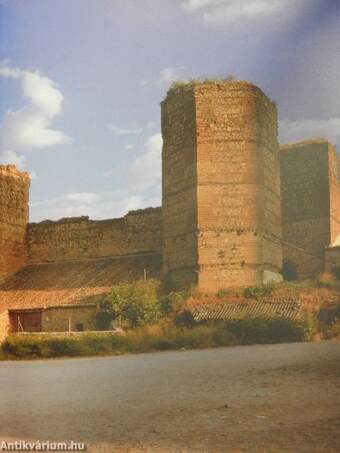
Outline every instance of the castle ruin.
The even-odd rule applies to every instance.
[[[17,171],[15,166],[10,165],[6,166],[0,166],[0,282],[10,275],[17,271],[27,263],[27,244],[26,235],[29,216],[29,210],[28,206],[30,179],[28,173],[21,173]]]
[[[28,310],[41,330],[64,330],[68,319],[62,313],[62,306],[71,310],[74,327],[89,329],[93,323],[94,303],[109,291],[113,283],[147,277],[161,278],[168,290],[196,288],[203,292],[212,293],[228,287],[257,285],[280,281],[283,277],[300,279],[313,278],[325,270],[332,272],[340,269],[340,190],[338,157],[333,147],[325,140],[313,140],[279,147],[276,107],[260,89],[248,82],[230,81],[213,81],[176,85],[170,89],[161,106],[163,143],[162,162],[162,207],[134,211],[119,219],[94,221],[84,217],[28,224],[28,207],[29,175],[16,170],[14,166],[0,166],[0,282],[0,337],[1,333],[1,311],[10,310],[13,331],[20,317],[30,325]],[[83,318],[86,310],[91,311],[92,317]]]
[[[340,235],[340,192],[338,158],[334,147],[324,140],[319,139],[281,146],[280,158],[281,164],[281,188],[282,208],[283,254],[284,266],[291,274],[292,278],[301,279],[312,278],[323,272],[325,268],[325,249],[334,244]]]
[[[163,273],[170,287],[180,287],[197,286],[202,292],[214,292],[223,287],[259,285],[271,280],[279,282],[282,264],[279,148],[277,138],[277,113],[275,105],[259,89],[248,82],[227,82],[194,84],[171,90],[162,105],[163,161],[163,197],[162,201],[163,217]]]

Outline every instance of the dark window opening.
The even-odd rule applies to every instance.
[[[82,323],[78,323],[74,326],[76,327],[76,331],[84,331],[84,324]]]
[[[297,280],[297,269],[296,264],[290,261],[284,261],[283,264],[282,273],[284,280],[288,281],[292,281]]]

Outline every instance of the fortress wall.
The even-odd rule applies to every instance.
[[[27,257],[27,253],[25,236],[28,219],[28,204],[30,180],[28,173],[22,173],[16,170],[16,166],[11,165],[0,166],[0,261],[0,281],[11,274],[15,272],[26,263]]]
[[[69,260],[77,260],[155,252],[160,254],[161,248],[161,208],[150,208],[144,210],[132,211],[122,218],[98,221],[91,220],[87,217],[71,218],[58,221],[45,221],[35,224],[29,224],[28,231],[29,263],[55,262]]]
[[[172,288],[178,288],[194,286],[198,284],[197,275],[198,255],[197,246],[197,189],[196,182],[197,178],[196,153],[195,102],[193,89],[190,85],[176,90],[170,90],[166,98],[161,105],[161,112],[163,143],[162,160],[162,201],[163,223],[163,277],[166,284]]]
[[[179,286],[197,285],[201,291],[214,292],[223,287],[262,284],[265,271],[272,272],[277,278],[282,266],[281,235],[280,171],[278,153],[276,108],[260,90],[247,82],[228,82],[194,83],[171,89],[162,105],[163,159],[163,230],[164,246],[163,250],[164,274]]]
[[[329,246],[331,239],[330,205],[329,160],[329,144],[321,139],[282,146],[280,155],[281,165],[281,182],[283,229],[283,254],[285,263],[293,264],[296,268],[298,279],[311,278],[324,271],[324,249]],[[335,196],[332,205],[334,209]]]
[[[197,131],[198,191],[199,269],[200,288],[204,291],[215,291],[222,287],[255,285],[263,283],[265,270],[271,272],[278,277],[282,265],[281,230],[280,175],[277,134],[277,114],[275,106],[257,87],[245,82],[229,82],[198,85],[195,90]]]

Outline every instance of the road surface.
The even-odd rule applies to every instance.
[[[90,452],[133,451],[168,452],[244,452],[280,451],[297,452],[325,452],[340,451],[340,341],[276,345],[247,346],[195,351],[184,351],[110,357],[40,361],[0,362],[0,439],[72,440],[86,442]]]

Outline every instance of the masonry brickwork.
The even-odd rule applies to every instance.
[[[339,209],[340,197],[338,173],[338,162],[336,153],[333,147],[325,140],[313,140],[282,146],[280,154],[281,166],[282,219],[283,231],[283,252],[284,266],[293,269],[298,279],[312,278],[323,272],[325,265],[325,250],[332,242],[340,232],[340,222]]]
[[[28,173],[24,173],[17,171],[16,167],[12,165],[0,165],[0,281],[14,273],[24,265],[27,259],[26,236],[26,231],[29,213],[28,206],[30,179]]]
[[[132,211],[122,218],[97,221],[91,220],[87,217],[70,218],[57,221],[45,221],[29,225],[27,234],[29,257],[29,264],[35,263],[54,262],[72,260],[81,260],[117,256],[136,255],[150,253],[161,253],[161,232],[162,226],[161,208],[151,208],[143,210]]]
[[[96,221],[82,217],[28,224],[28,195],[30,182],[28,174],[19,172],[12,166],[0,166],[0,310],[44,310],[43,327],[48,330],[65,329],[67,305],[95,303],[109,292],[113,283],[146,277],[159,278],[161,267],[164,282],[169,289],[197,288],[204,292],[214,292],[228,287],[257,285],[281,279],[281,270],[288,264],[295,266],[298,278],[310,278],[337,265],[339,258],[340,230],[340,200],[339,161],[334,149],[326,140],[315,140],[279,147],[277,140],[277,112],[275,106],[260,89],[248,82],[230,81],[213,81],[176,85],[170,89],[161,106],[163,143],[162,160],[162,208],[151,208],[130,212],[122,218]],[[95,308],[84,309],[83,323],[81,309],[75,309],[73,319],[91,328]],[[8,320],[5,313],[1,322],[0,331],[5,331]]]
[[[163,163],[163,272],[171,287],[196,286],[202,291],[213,292],[228,286],[241,286],[262,284],[266,279],[279,279],[282,263],[281,238],[280,170],[277,136],[277,114],[275,105],[256,87],[248,82],[227,82],[196,83],[171,89],[162,105]]]

